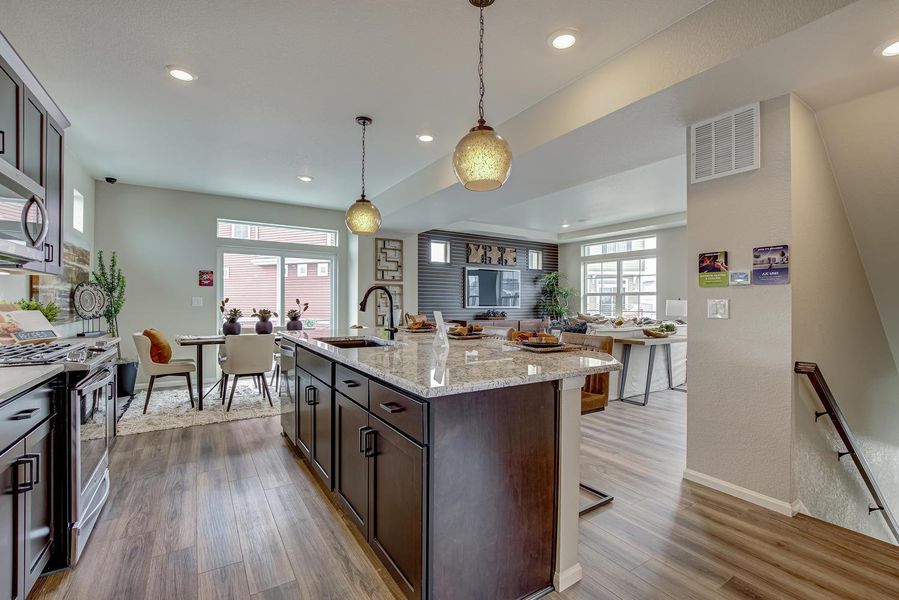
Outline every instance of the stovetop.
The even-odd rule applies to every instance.
[[[45,342],[33,344],[21,344],[0,346],[0,367],[65,363],[82,363],[88,357],[89,353],[85,343],[69,342]]]

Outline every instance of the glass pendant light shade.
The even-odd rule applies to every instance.
[[[478,192],[491,191],[499,188],[506,182],[510,174],[512,161],[512,153],[507,141],[490,127],[485,125],[478,125],[459,141],[453,154],[453,164],[456,177],[468,190]]]
[[[381,223],[381,214],[375,205],[365,198],[361,197],[350,206],[346,213],[346,224],[348,228],[353,234],[360,235],[371,235],[375,234],[379,231]]]

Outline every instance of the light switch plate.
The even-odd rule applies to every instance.
[[[707,299],[707,318],[712,319],[729,319],[729,299]]]
[[[204,303],[203,302],[203,298],[201,297],[192,297],[192,301],[191,306],[194,307],[203,307]]]

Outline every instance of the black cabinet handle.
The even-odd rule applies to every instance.
[[[22,459],[26,459],[30,461],[34,460],[34,464],[32,470],[33,484],[40,484],[40,454],[25,454]]]
[[[34,489],[34,464],[32,460],[26,457],[22,457],[14,461],[15,466],[15,475],[14,488],[17,493],[23,493],[31,491]],[[27,481],[23,483],[18,480],[19,466],[22,465],[27,465],[29,472]]]
[[[375,444],[376,442],[373,438],[370,444],[369,441],[369,435],[371,435],[374,439],[377,435],[377,431],[368,427],[368,430],[363,433],[364,447],[364,457],[375,457],[376,453]]]
[[[49,244],[50,254],[50,258],[48,262],[52,262],[51,263],[55,261],[55,248],[53,244]]]
[[[5,131],[0,130],[0,154],[5,154],[6,151],[5,146]]]
[[[314,402],[310,400],[310,392],[316,389],[313,385],[308,385],[304,388],[305,400],[306,404],[308,405],[312,405],[315,403]]]
[[[49,259],[50,251],[50,244],[45,243],[44,246],[45,251],[44,256],[44,258],[45,262],[50,262],[50,257]]]
[[[372,427],[364,426],[359,429],[359,452],[364,454],[366,450],[365,443],[365,434],[372,429],[370,428]]]
[[[386,403],[380,403],[379,406],[382,410],[391,414],[402,412],[406,409],[398,404],[391,402]]]
[[[34,414],[40,410],[39,406],[38,408],[25,409],[16,413],[10,417],[10,420],[26,420],[31,418]]]
[[[351,380],[344,380],[341,382],[347,386],[345,387],[352,388],[360,387],[360,385],[358,382]]]

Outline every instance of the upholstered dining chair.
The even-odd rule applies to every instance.
[[[265,375],[272,367],[273,348],[275,335],[269,334],[230,335],[225,338],[225,357],[219,362],[225,378],[223,387],[227,386],[229,379],[234,377],[226,411],[230,411],[238,381],[242,377],[252,377],[259,381],[264,395],[273,407],[271,395]]]
[[[483,336],[485,337],[497,339],[508,340],[510,339],[515,328],[507,327],[483,326],[482,331]]]
[[[131,335],[137,350],[140,370],[149,376],[149,380],[143,413],[146,414],[156,378],[176,376],[181,376],[186,378],[191,407],[194,407],[193,389],[190,375],[196,370],[196,365],[193,359],[173,359],[167,363],[155,363],[151,357],[151,340],[139,331]]]
[[[587,375],[581,394],[581,415],[603,411],[607,406],[609,401],[610,379],[609,373]],[[588,351],[605,353],[611,355],[613,350],[614,338],[607,336],[598,336],[567,332],[563,332],[559,340],[564,343],[580,345]],[[612,502],[614,498],[610,495],[581,482],[580,487],[597,498],[579,511],[582,515]]]

